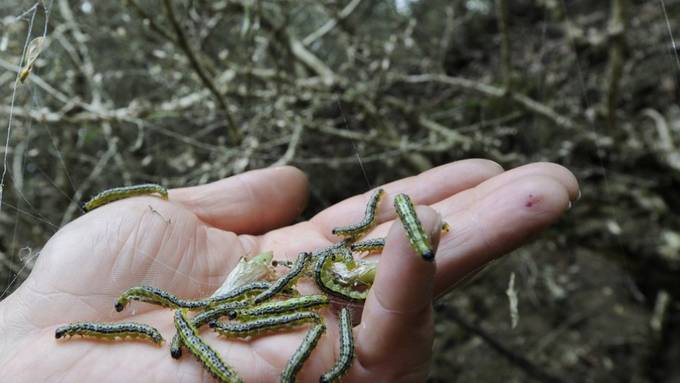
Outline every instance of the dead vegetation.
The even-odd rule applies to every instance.
[[[38,3],[6,0],[0,7],[0,116],[12,130],[5,149],[7,174],[0,214],[0,281],[7,295],[27,274],[40,247],[58,228],[78,215],[77,202],[97,191],[123,184],[158,182],[172,187],[199,184],[255,168],[291,163],[309,173],[313,187],[310,215],[337,200],[379,184],[461,158],[485,156],[508,168],[532,161],[557,161],[578,175],[584,196],[558,225],[532,244],[439,303],[436,352],[432,381],[546,381],[613,381],[664,382],[679,379],[680,314],[680,110],[678,106],[680,63],[672,35],[680,35],[680,1],[612,0],[608,2],[539,0],[317,1],[145,1],[103,2],[57,0]],[[43,49],[25,83],[13,94],[25,44],[42,34],[48,17]],[[511,331],[506,290],[510,272],[516,272],[520,323]]]

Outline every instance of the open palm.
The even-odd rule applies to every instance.
[[[169,202],[153,197],[132,198],[106,205],[66,225],[47,242],[30,277],[9,297],[0,304],[0,375],[17,382],[214,381],[190,355],[178,360],[171,359],[167,347],[158,348],[143,342],[103,342],[92,340],[55,341],[54,329],[61,324],[77,321],[137,321],[155,326],[168,341],[174,333],[171,310],[134,302],[119,314],[113,308],[114,299],[125,289],[142,284],[152,285],[184,297],[208,297],[223,281],[241,257],[272,249],[276,259],[293,259],[299,252],[318,249],[337,241],[330,232],[333,227],[360,221],[370,191],[332,206],[306,222],[286,226],[302,213],[307,197],[307,179],[297,168],[283,167],[249,172],[207,185],[171,190]],[[466,160],[438,167],[414,177],[403,179],[383,186],[387,193],[378,215],[379,224],[370,236],[388,236],[376,278],[354,333],[357,357],[345,381],[424,381],[428,373],[433,339],[432,301],[479,267],[516,247],[556,219],[577,196],[578,186],[572,174],[556,164],[534,164],[504,172],[498,165],[486,160]],[[211,330],[201,334],[248,383],[277,381],[281,370],[304,336],[305,329],[241,341],[219,339]],[[436,243],[442,217],[453,229],[440,239],[435,263],[424,262],[411,251],[401,225],[394,223],[393,197],[398,193],[408,193],[416,204],[423,224]],[[324,309],[328,330],[298,376],[300,381],[314,381],[335,362],[338,345],[337,320],[331,309]],[[314,291],[312,284],[301,283],[304,294]]]

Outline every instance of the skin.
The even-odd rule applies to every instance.
[[[370,192],[342,201],[305,222],[288,226],[304,209],[308,192],[308,180],[302,172],[290,166],[252,171],[204,186],[170,190],[169,202],[153,197],[137,197],[111,203],[74,220],[56,233],[44,247],[29,278],[0,305],[0,371],[14,382],[134,381],[214,382],[192,357],[172,360],[166,347],[159,348],[140,342],[104,342],[93,340],[54,340],[54,330],[61,324],[76,321],[137,321],[158,327],[165,339],[173,338],[172,311],[135,301],[121,313],[114,312],[113,303],[118,294],[133,285],[150,284],[186,297],[208,296],[219,287],[241,256],[273,250],[276,259],[294,259],[298,252],[314,250],[336,241],[330,229],[361,219]],[[362,313],[352,314],[362,321],[355,327],[356,359],[344,381],[424,382],[429,371],[433,338],[432,301],[492,260],[516,248],[556,220],[579,195],[576,178],[562,166],[546,163],[531,164],[507,171],[491,161],[473,159],[448,164],[383,186],[387,194],[381,203],[377,227],[370,236],[387,236],[375,281]],[[213,333],[204,329],[202,335],[247,382],[276,382],[282,369],[308,329],[259,338],[249,342],[221,340]],[[411,195],[424,228],[438,247],[435,262],[425,262],[413,253],[400,223],[393,225],[392,197],[401,192]],[[320,312],[326,317],[328,330],[298,376],[301,382],[313,382],[334,363],[338,345],[337,318],[327,309]],[[451,225],[451,231],[440,238],[441,217]],[[305,295],[316,291],[309,283],[298,284]]]

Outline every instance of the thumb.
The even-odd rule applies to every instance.
[[[436,261],[426,261],[412,249],[403,226],[399,221],[395,221],[386,238],[386,244],[380,260],[375,280],[366,302],[357,336],[357,357],[363,367],[371,370],[378,369],[401,376],[405,375],[414,378],[422,374],[422,381],[427,374],[430,362],[433,337],[432,302]],[[425,231],[429,236],[434,250],[438,244],[442,221],[438,213],[426,206],[418,206],[416,211]]]

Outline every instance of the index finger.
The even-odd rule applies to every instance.
[[[308,187],[306,175],[297,168],[286,166],[254,170],[204,185],[169,190],[171,200],[179,202],[194,213],[199,219],[216,228],[241,234],[257,234],[289,224],[304,210],[307,201]]]

